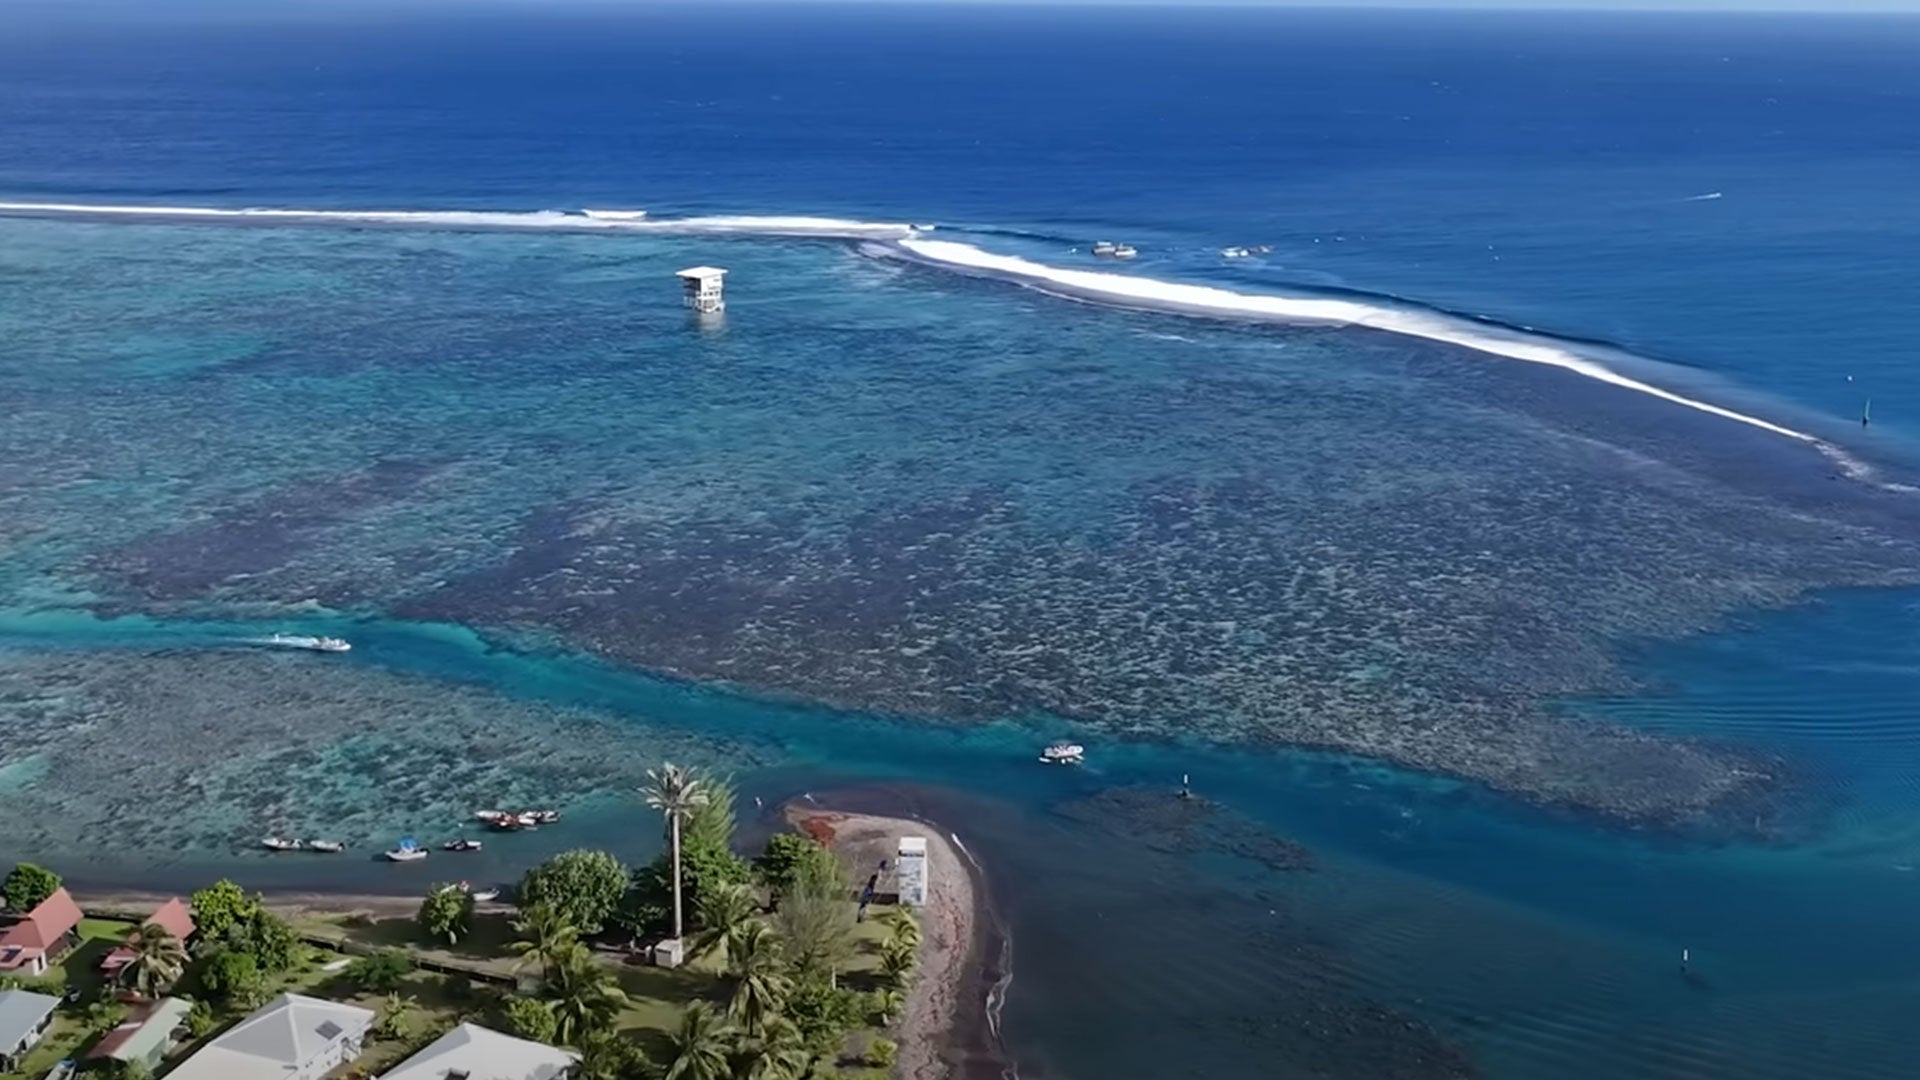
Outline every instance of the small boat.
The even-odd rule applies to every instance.
[[[1118,245],[1110,241],[1099,241],[1094,244],[1091,249],[1092,254],[1099,257],[1113,257],[1118,249]]]
[[[286,838],[274,836],[265,838],[262,845],[272,851],[295,851],[302,850],[305,846],[304,842],[298,839]]]
[[[1130,245],[1124,244],[1120,244],[1115,246],[1111,254],[1112,257],[1118,259],[1131,259],[1137,257],[1137,249]]]
[[[1221,249],[1220,254],[1226,258],[1244,258],[1248,257],[1252,254],[1251,250],[1245,247],[1234,246]]]
[[[1084,748],[1080,745],[1061,742],[1050,745],[1043,749],[1039,759],[1042,763],[1062,765],[1075,765],[1084,763]]]
[[[403,837],[397,848],[384,853],[385,858],[393,862],[410,862],[424,860],[429,855],[425,849],[419,847],[416,841],[411,837]]]
[[[501,890],[496,887],[489,887],[484,889],[476,890],[469,889],[469,894],[476,903],[484,903],[496,901],[501,896]]]
[[[276,634],[262,640],[263,644],[276,647],[301,649],[326,652],[346,652],[351,650],[352,645],[344,639],[334,637]]]
[[[321,853],[338,853],[344,851],[344,844],[337,841],[314,839],[305,842],[305,850]]]
[[[506,812],[498,810],[480,810],[473,813],[474,820],[491,825],[514,816]]]
[[[534,816],[539,824],[553,824],[560,820],[560,812],[552,809],[544,809],[527,812]]]
[[[451,852],[469,852],[482,850],[482,841],[469,839],[465,837],[449,841],[443,844],[443,850]]]

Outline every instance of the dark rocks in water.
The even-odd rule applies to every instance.
[[[1274,1075],[1379,1080],[1466,1080],[1481,1075],[1468,1056],[1422,1020],[1372,1001],[1323,1000],[1289,994],[1285,1006],[1255,1014],[1244,1014],[1223,1022],[1237,1038],[1255,1040],[1269,1047]]]
[[[1271,832],[1229,808],[1202,797],[1181,798],[1171,791],[1145,787],[1115,788],[1056,806],[1054,812],[1068,819],[1125,835],[1158,852],[1177,855],[1214,854],[1244,858],[1274,871],[1312,871],[1315,861],[1311,849]]]

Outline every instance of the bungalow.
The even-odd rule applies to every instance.
[[[115,977],[134,957],[134,947],[146,925],[157,925],[185,945],[194,933],[195,928],[188,905],[182,899],[174,898],[161,905],[143,922],[142,927],[129,934],[125,944],[114,949],[101,959],[99,967],[102,974],[110,978]]]
[[[33,976],[45,974],[51,964],[74,943],[76,930],[82,919],[82,912],[65,889],[61,887],[0,936],[0,973],[21,973]]]
[[[471,1023],[462,1023],[388,1072],[380,1080],[563,1080],[578,1060],[577,1054],[540,1043],[504,1035]]]
[[[89,1061],[114,1061],[124,1065],[137,1062],[151,1072],[157,1069],[175,1042],[176,1033],[184,1024],[191,1005],[176,997],[156,1000],[130,1003],[125,1020],[104,1035],[84,1057]]]
[[[18,990],[0,991],[0,1070],[13,1071],[18,1069],[26,1055],[45,1035],[60,1000],[52,996]]]
[[[369,1009],[292,994],[284,994],[226,1031],[175,1067],[169,1074],[170,1080],[315,1080],[357,1058],[376,1015]]]

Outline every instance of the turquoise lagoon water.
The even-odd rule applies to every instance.
[[[0,856],[33,855],[88,883],[193,884],[222,872],[265,886],[412,889],[442,875],[505,878],[553,847],[601,843],[639,860],[658,845],[627,789],[663,756],[729,769],[765,807],[806,795],[938,820],[978,855],[1014,947],[1003,1035],[1024,1076],[1371,1076],[1907,1076],[1919,952],[1913,647],[1920,641],[1910,496],[1854,480],[1805,444],[1551,369],[1388,334],[1119,312],[882,257],[860,242],[745,236],[188,225],[66,214],[0,223]],[[1900,483],[1912,463],[1911,316],[1897,298],[1913,251],[1911,21],[1302,14],[753,8],[470,18],[455,41],[429,18],[351,9],[77,19],[60,7],[0,41],[0,194],[14,202],[524,211],[590,206],[921,221],[984,249],[1082,269],[1093,238],[1139,243],[1137,275],[1538,327],[1654,383],[1818,435]],[[404,869],[370,859],[402,832],[437,839],[490,802],[562,804],[566,826]],[[690,320],[671,272],[701,262],[733,270],[725,319]],[[279,829],[350,839],[358,857],[272,860],[251,845]],[[264,651],[246,641],[277,630],[351,637],[346,657]],[[1090,745],[1086,770],[1039,769],[1034,746],[1062,735]],[[1166,796],[1184,772],[1211,804],[1189,817]],[[1269,256],[1223,261],[1221,246],[1261,243]]]

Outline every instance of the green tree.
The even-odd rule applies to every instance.
[[[543,903],[536,903],[521,909],[521,917],[512,925],[519,937],[511,948],[522,956],[521,964],[538,963],[545,977],[550,978],[559,957],[568,952],[578,941],[578,929],[559,908]]]
[[[51,871],[32,863],[22,862],[14,866],[0,885],[0,893],[8,910],[24,915],[43,902],[62,886],[60,877]]]
[[[229,927],[226,937],[232,947],[253,955],[263,973],[270,974],[287,970],[293,965],[299,941],[290,925],[268,910],[255,898],[252,909],[247,918]]]
[[[96,1032],[104,1032],[116,1026],[124,1020],[127,1010],[124,1004],[109,997],[104,997],[90,1002],[85,1013],[85,1023],[89,1030]]]
[[[250,990],[260,987],[264,983],[258,962],[252,954],[244,951],[227,948],[209,958],[199,972],[199,984],[209,993],[231,1004],[242,1004]]]
[[[669,1035],[668,1044],[670,1049],[667,1067],[661,1080],[726,1080],[730,1071],[727,1051],[730,1033],[722,1015],[706,1001],[695,1001],[683,1012],[679,1026]]]
[[[799,1080],[806,1075],[813,1059],[797,1026],[778,1017],[770,1018],[758,1035],[740,1035],[735,1041],[732,1052],[734,1076],[742,1080]]]
[[[670,845],[672,896],[672,930],[674,939],[682,939],[685,933],[682,896],[682,828],[688,818],[708,800],[702,781],[690,771],[665,762],[659,769],[647,770],[648,784],[640,790],[647,804],[665,816]]]
[[[611,1031],[602,1029],[590,1033],[578,1047],[582,1058],[571,1080],[653,1080],[652,1064],[639,1046]]]
[[[181,941],[163,927],[149,923],[142,926],[130,945],[132,957],[120,970],[119,979],[130,984],[143,996],[152,998],[179,979],[185,968],[187,957],[185,948]]]
[[[630,876],[627,868],[608,852],[582,849],[560,853],[527,872],[521,884],[519,898],[521,905],[545,904],[560,912],[583,935],[596,933],[603,928],[628,889]]]
[[[845,872],[838,859],[823,851],[824,857],[809,856],[798,865],[793,883],[775,915],[775,924],[780,933],[790,960],[802,978],[824,978],[830,985],[837,985],[837,974],[852,956],[855,927],[855,913]]]
[[[579,1047],[592,1034],[606,1030],[628,1000],[614,974],[598,961],[584,945],[574,943],[557,959],[545,985],[545,995],[552,1005],[556,1022],[555,1036],[561,1044]]]
[[[690,955],[698,957],[718,951],[724,956],[733,941],[743,933],[748,925],[756,922],[757,907],[749,886],[736,883],[722,887],[703,890],[699,897],[696,917],[699,928],[692,940]]]
[[[231,928],[249,920],[257,907],[257,901],[230,880],[222,879],[211,886],[193,893],[190,901],[195,924],[204,940],[212,941],[225,938]]]
[[[887,908],[876,920],[888,931],[889,940],[903,943],[910,948],[917,949],[922,941],[921,929],[911,910],[903,905]]]
[[[783,1016],[798,1027],[808,1045],[822,1055],[835,1053],[849,1031],[862,1020],[859,996],[853,992],[835,988],[823,979],[805,979],[797,981],[783,1008]]]
[[[731,949],[733,965],[732,973],[737,981],[729,1006],[729,1015],[750,1037],[762,1034],[767,1021],[779,1013],[791,989],[791,984],[784,973],[779,939],[762,921],[752,919],[739,933]]]
[[[691,811],[685,823],[684,842],[688,848],[701,847],[715,851],[730,852],[737,826],[735,810],[736,792],[731,778],[718,778],[696,772],[695,776],[699,781],[705,797]]]
[[[394,992],[388,994],[378,1011],[372,1031],[376,1038],[392,1041],[405,1041],[415,1032],[415,999]]]
[[[431,939],[452,946],[469,933],[474,907],[473,895],[465,888],[451,883],[436,886],[427,893],[418,912],[417,921],[422,931]]]
[[[414,967],[412,960],[404,951],[388,948],[354,959],[346,969],[346,976],[360,991],[370,993],[383,993],[395,991]]]
[[[800,865],[825,850],[809,838],[796,833],[784,832],[775,834],[769,838],[761,856],[756,860],[754,868],[761,881],[777,896],[782,895],[791,888]]]
[[[510,1033],[521,1038],[543,1043],[554,1043],[556,1036],[556,1020],[553,1008],[549,1003],[534,998],[514,997],[507,1000],[504,1016],[505,1025]]]

